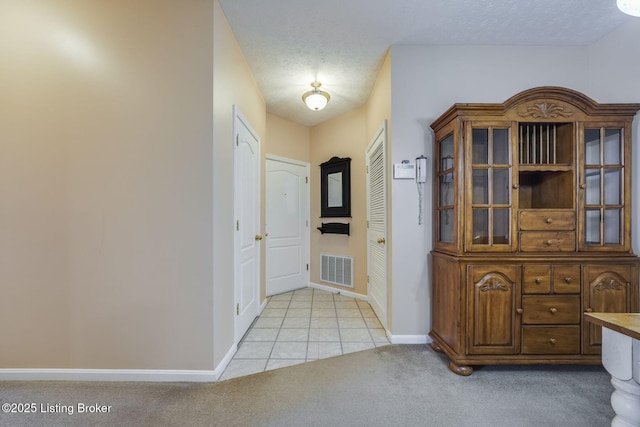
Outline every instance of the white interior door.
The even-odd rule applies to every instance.
[[[309,286],[309,185],[308,181],[309,171],[309,164],[299,162],[274,156],[267,156],[266,165],[266,295],[269,296]]]
[[[367,230],[368,272],[369,281],[368,288],[368,296],[369,302],[377,316],[386,329],[388,324],[387,319],[387,248],[386,244],[387,232],[387,218],[386,211],[387,207],[386,160],[386,121],[367,148],[366,152],[367,172],[367,212],[368,226]]]
[[[260,142],[256,134],[238,110],[234,108],[234,209],[235,215],[234,256],[235,332],[235,339],[238,343],[259,313],[260,257],[260,245],[262,237],[260,233]]]

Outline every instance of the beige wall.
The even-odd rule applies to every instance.
[[[233,246],[233,226],[234,222],[233,203],[233,122],[232,109],[235,104],[261,139],[261,153],[264,158],[265,151],[266,119],[265,102],[221,7],[217,0],[214,3],[213,42],[213,101],[214,106],[213,117],[213,168],[214,172],[213,185],[213,313],[214,339],[214,365],[218,365],[234,344],[234,327]],[[264,161],[261,168],[264,172]],[[210,319],[201,319],[205,322]]]
[[[311,128],[311,225],[310,229],[311,253],[311,261],[310,282],[352,292],[366,296],[368,291],[367,283],[366,208],[366,163],[365,152],[366,148],[386,120],[389,127],[391,99],[391,56],[388,52],[384,60],[368,101],[364,106]],[[334,156],[351,158],[351,172],[352,218],[320,218],[320,164]],[[354,257],[354,277],[355,285],[353,289],[334,285],[320,281],[320,253],[350,256]],[[351,236],[318,233],[317,228],[323,221],[350,223]]]
[[[1,368],[120,368],[153,369],[213,369],[212,266],[212,144],[213,4],[208,1],[173,2],[112,0],[104,2],[23,0],[0,3],[0,207],[0,335],[2,339]]]
[[[366,266],[366,218],[365,149],[367,144],[366,129],[367,131],[366,110],[362,107],[311,128],[311,190],[310,223],[311,261],[310,278],[311,282],[365,295],[367,291]],[[320,218],[320,164],[334,156],[351,158],[351,218]],[[320,253],[354,257],[354,274],[355,288],[350,288],[336,286],[320,281]],[[351,235],[321,234],[317,229],[323,221],[350,223]]]
[[[311,133],[310,128],[287,120],[272,114],[267,114],[266,119],[266,153],[304,162],[310,162],[310,143]],[[300,103],[302,109],[304,105]]]
[[[392,98],[393,142],[391,153],[393,160],[412,159],[422,152],[429,156],[428,170],[432,172],[433,134],[428,126],[455,102],[499,103],[527,88],[547,85],[562,86],[580,91],[599,102],[638,102],[638,82],[636,77],[640,68],[640,46],[637,42],[640,20],[627,23],[590,46],[393,46],[392,51]],[[392,203],[393,217],[393,334],[426,338],[431,326],[431,266],[429,260],[433,239],[433,210],[431,191],[434,183],[430,177],[425,185],[424,223],[419,226],[416,220],[416,208],[418,201],[415,183],[394,182]],[[552,67],[523,67],[514,72],[513,64],[538,63],[553,64]]]
[[[367,126],[367,137],[369,141],[374,137],[384,121],[387,121],[388,134],[390,134],[390,128],[391,124],[389,120],[391,116],[391,50],[388,50],[379,71],[374,85],[372,89],[368,100],[366,104]]]
[[[386,122],[387,128],[387,149],[386,153],[387,157],[387,200],[391,202],[392,174],[392,165],[389,153],[389,148],[392,144],[391,101],[391,50],[388,50],[366,105],[367,117],[367,140],[370,141],[375,137],[382,124]],[[393,288],[387,285],[387,329],[392,331],[392,294]],[[393,243],[391,209],[389,209],[390,203],[387,203],[387,230],[386,243],[387,249],[391,248]],[[389,285],[392,275],[391,254],[387,252],[387,281]]]

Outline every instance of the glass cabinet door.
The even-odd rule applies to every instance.
[[[454,163],[454,136],[451,134],[438,142],[438,162],[437,169],[438,191],[437,210],[438,214],[437,223],[437,242],[454,244],[454,225],[457,221],[454,215],[455,197],[456,193],[454,183],[455,172]]]
[[[624,130],[624,126],[610,127],[590,127],[586,125],[583,130],[583,142],[582,147],[583,155],[581,190],[581,208],[580,213],[582,228],[580,239],[581,250],[626,250],[628,238],[624,225],[626,200],[625,189],[626,184]]]
[[[468,166],[466,170],[471,171],[467,184],[467,197],[471,202],[468,206],[468,210],[466,241],[467,249],[473,251],[487,250],[506,251],[513,250],[515,240],[513,235],[514,215],[515,209],[513,205],[513,154],[510,142],[512,129],[510,124],[497,124],[490,126],[481,126],[474,124],[467,129],[467,156]]]

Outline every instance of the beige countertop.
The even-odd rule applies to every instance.
[[[640,313],[595,313],[585,313],[584,315],[586,320],[590,322],[610,329],[631,337],[637,340],[640,340]]]

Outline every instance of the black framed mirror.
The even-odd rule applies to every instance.
[[[350,164],[351,158],[347,158],[332,157],[330,160],[321,164],[321,217],[351,217],[350,171]]]

